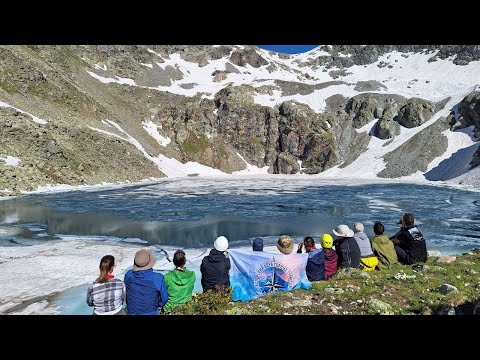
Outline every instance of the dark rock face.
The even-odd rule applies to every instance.
[[[308,140],[305,146],[303,157],[302,167],[305,168],[304,173],[311,174],[317,174],[335,165],[340,162],[340,158],[336,149],[333,138],[314,133]]]
[[[215,105],[218,111],[217,124],[217,131],[219,136],[228,144],[239,150],[246,160],[250,163],[260,167],[272,165],[276,158],[276,152],[278,137],[278,128],[276,116],[278,112],[271,108],[266,107],[253,103],[251,96],[251,87],[226,87],[215,95]]]
[[[391,120],[397,114],[396,110],[402,106],[407,101],[404,97],[397,95],[364,93],[353,97],[346,103],[346,112],[353,118],[353,125],[355,128],[359,128],[374,120],[376,118],[380,119]]]
[[[477,139],[480,138],[480,91],[476,91],[471,93],[462,100],[459,105],[460,121],[456,124],[452,119],[452,125],[456,128],[468,127],[474,125],[474,134]],[[471,168],[477,167],[480,163],[480,147],[474,154],[470,163]]]
[[[416,127],[421,125],[432,117],[435,107],[433,103],[429,101],[423,99],[417,98],[412,98],[408,100],[407,104],[400,108],[399,113],[395,119],[399,124],[405,127],[410,128]]]
[[[341,94],[336,94],[331,96],[326,99],[326,105],[325,112],[335,114],[340,113],[340,112],[345,110],[346,98]]]
[[[303,64],[305,65],[316,66],[336,67],[340,69],[347,68],[356,65],[367,65],[378,61],[379,56],[389,52],[396,51],[404,53],[414,52],[419,53],[431,54],[429,61],[435,61],[438,59],[446,59],[456,54],[453,63],[457,65],[467,65],[472,61],[476,61],[480,60],[480,45],[368,45],[364,46],[358,45],[331,45],[329,46],[324,46],[323,50],[327,51],[331,56],[322,55],[309,62]],[[339,54],[350,55],[347,57],[340,57]],[[434,54],[438,49],[438,54]]]
[[[184,60],[196,63],[201,67],[207,65],[209,60],[219,59],[229,54],[233,48],[233,46],[225,45],[218,46],[204,45],[150,45],[145,47],[152,49],[163,57],[167,58],[171,54],[177,53]],[[159,60],[159,57],[155,58]]]
[[[445,119],[441,119],[420,132],[391,152],[387,154],[384,158],[386,162],[386,168],[378,174],[379,177],[390,178],[412,175],[418,171],[426,172],[428,164],[434,159],[442,154],[446,151],[448,144],[448,139],[441,133],[450,127]]]
[[[274,166],[274,169],[275,173],[284,174],[294,174],[298,172],[300,168],[296,158],[292,155],[287,152],[281,152],[278,156]]]
[[[383,113],[381,117],[382,120],[394,120],[395,116],[398,114],[398,110],[400,107],[404,102],[403,100],[400,104],[395,102],[391,102],[386,105],[383,111]]]
[[[477,138],[480,138],[480,91],[471,93],[467,96],[460,102],[459,107],[459,111],[463,118],[463,125],[468,127],[469,126],[474,125],[475,127],[474,131]]]
[[[289,96],[297,94],[306,95],[307,95],[313,92],[315,88],[314,85],[310,85],[301,83],[278,80],[275,80],[276,85],[280,87],[283,96]]]
[[[134,79],[136,84],[143,86],[153,87],[162,86],[169,86],[172,84],[172,80],[175,81],[183,79],[183,74],[181,71],[170,66],[166,66],[165,69],[160,68],[157,64],[153,64],[152,69],[146,68],[142,74]]]
[[[300,159],[305,172],[312,173],[318,173],[340,162],[334,135],[329,131],[328,116],[314,113],[307,105],[290,102],[285,102],[273,109],[253,103],[251,96],[252,88],[244,86],[240,87],[228,87],[215,94],[215,105],[218,110],[217,127],[217,132],[228,145],[238,150],[248,162],[259,167],[270,166],[273,172],[286,174],[295,173],[300,170],[298,163]],[[335,122],[332,116],[329,121]]]
[[[354,89],[355,90],[360,92],[369,91],[375,91],[386,90],[387,88],[386,86],[375,80],[371,80],[369,81],[358,81]]]
[[[337,144],[333,135],[329,130],[328,122],[328,116],[316,114],[306,105],[289,102],[283,102],[279,108],[279,131],[280,133],[279,146],[280,151],[285,151],[295,156],[302,161],[302,167],[305,168],[304,172],[309,173],[318,173],[340,162],[340,157],[337,150]],[[335,121],[330,117],[330,121]]]
[[[333,124],[333,131],[336,136],[336,141],[338,148],[339,157],[344,161],[340,167],[345,167],[353,162],[367,149],[370,138],[369,134],[366,132],[358,133],[355,129],[351,120],[345,115],[340,115],[339,121]]]
[[[458,55],[454,58],[453,63],[457,65],[468,65],[472,61],[476,61],[480,60],[480,45],[442,45],[439,51],[435,58],[445,59],[455,55]]]
[[[480,148],[478,148],[476,152],[475,152],[469,165],[470,165],[471,168],[474,168],[480,165]]]
[[[389,139],[394,137],[399,134],[400,134],[400,125],[394,121],[392,120],[387,120],[383,118],[376,123],[374,130],[374,135],[379,138],[382,139]]]
[[[346,107],[347,112],[354,115],[353,120],[353,126],[356,128],[360,128],[373,120],[377,117],[381,116],[382,110],[378,101],[375,96],[370,96],[361,94],[363,95],[356,96],[349,100]]]
[[[254,48],[245,48],[247,49],[235,50],[231,55],[229,60],[234,64],[238,66],[245,67],[247,63],[253,67],[257,68],[261,66],[268,65],[268,62],[260,55],[256,52]]]

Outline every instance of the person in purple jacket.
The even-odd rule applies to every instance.
[[[338,258],[335,250],[332,249],[334,240],[330,234],[323,234],[321,240],[321,244],[323,251],[325,255],[325,269],[324,273],[325,277],[325,280],[327,280],[337,272],[337,264]]]
[[[168,300],[168,293],[164,279],[163,274],[154,272],[152,268],[156,262],[151,250],[140,249],[135,255],[133,268],[125,274],[124,281],[126,288],[127,315],[157,315]]]

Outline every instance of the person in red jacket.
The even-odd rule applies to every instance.
[[[323,234],[321,238],[321,244],[323,251],[325,254],[325,270],[324,274],[325,276],[325,280],[327,280],[337,272],[337,265],[338,257],[335,250],[332,249],[333,245],[333,237],[329,234]]]

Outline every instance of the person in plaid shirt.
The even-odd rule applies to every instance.
[[[88,288],[87,293],[87,304],[94,307],[93,314],[96,315],[124,315],[126,314],[123,306],[125,299],[126,290],[123,281],[116,279],[112,273],[115,266],[115,258],[111,255],[106,255],[101,259],[99,267],[100,271],[100,275],[96,280],[93,285]]]

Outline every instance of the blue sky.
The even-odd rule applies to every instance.
[[[256,45],[259,47],[268,50],[284,53],[290,54],[299,53],[305,52],[314,48],[318,46],[319,45]]]

